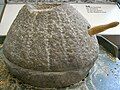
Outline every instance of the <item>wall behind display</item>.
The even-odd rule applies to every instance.
[[[116,1],[120,3],[120,0],[118,0]]]
[[[118,0],[7,0],[8,3],[21,3],[34,2],[66,2],[79,3],[114,3]]]
[[[0,4],[4,4],[5,3],[4,0],[0,0]]]

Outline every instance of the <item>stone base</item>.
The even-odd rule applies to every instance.
[[[33,86],[44,88],[57,88],[66,87],[73,84],[77,83],[83,79],[88,73],[88,71],[83,71],[85,72],[78,70],[79,71],[74,71],[73,69],[73,71],[57,72],[46,72],[36,71],[28,69],[23,68],[16,65],[10,62],[9,60],[5,59],[5,62],[10,72],[10,73],[23,82],[27,84],[29,84]]]

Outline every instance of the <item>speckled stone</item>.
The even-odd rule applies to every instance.
[[[5,62],[9,69],[11,73],[24,82],[35,86],[44,87],[42,88],[64,87],[78,82],[84,78],[94,64],[94,63],[98,56],[99,47],[95,36],[90,37],[88,34],[88,30],[90,27],[89,23],[86,20],[78,11],[68,4],[52,4],[44,5],[46,4],[38,5],[35,4],[31,5],[26,5],[22,7],[13,23],[12,24],[5,40],[3,47],[3,52],[6,58]]]

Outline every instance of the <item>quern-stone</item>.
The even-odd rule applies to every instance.
[[[24,5],[20,11],[19,12],[16,18],[12,24],[9,30],[3,46],[3,52],[6,58],[5,62],[9,69],[11,73],[24,82],[32,85],[44,88],[51,88],[56,87],[56,88],[68,86],[76,83],[83,79],[86,76],[93,65],[98,56],[99,47],[95,36],[90,36],[88,33],[88,29],[90,28],[90,24],[87,21],[78,11],[68,4],[37,4],[34,4],[30,5]]]

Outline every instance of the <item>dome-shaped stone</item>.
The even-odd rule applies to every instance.
[[[43,87],[64,87],[78,82],[84,78],[91,68],[97,58],[98,54],[98,44],[95,36],[91,37],[88,33],[88,29],[91,28],[89,24],[85,19],[78,11],[68,4],[47,4],[38,5],[34,4],[32,5],[25,5],[19,12],[16,18],[12,24],[5,40],[3,47],[3,52],[6,58],[5,62],[9,69],[11,73],[24,82],[33,85]]]

